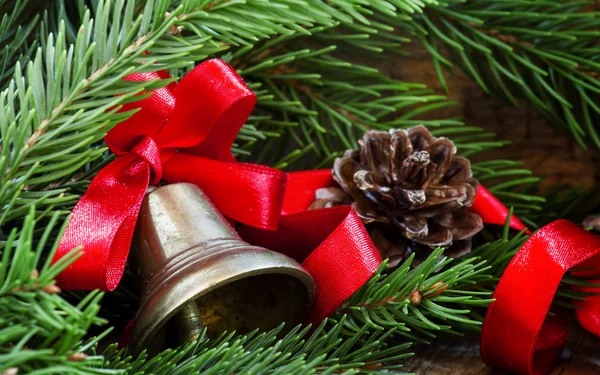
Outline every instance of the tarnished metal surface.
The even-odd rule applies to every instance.
[[[297,262],[287,256],[243,242],[227,221],[215,208],[202,191],[194,185],[180,183],[149,190],[142,205],[130,259],[130,266],[136,277],[142,296],[141,306],[134,323],[130,344],[135,353],[148,346],[155,350],[193,340],[201,331],[203,325],[207,328],[209,335],[234,330],[245,332],[258,328],[265,330],[273,328],[285,321],[290,328],[298,323],[314,302],[315,288],[312,278]]]

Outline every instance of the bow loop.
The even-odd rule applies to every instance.
[[[163,147],[186,149],[186,153],[218,160],[231,162],[235,161],[230,150],[237,134],[251,113],[256,102],[256,96],[245,84],[241,78],[235,73],[234,69],[221,60],[213,59],[201,64],[190,72],[179,82],[174,90],[174,94],[177,99],[165,127],[154,139]]]
[[[549,373],[556,364],[566,340],[567,332],[567,322],[560,313],[555,316],[549,314],[553,298],[564,275],[570,268],[600,267],[600,237],[593,234],[566,220],[558,220],[541,228],[525,243],[514,257],[502,276],[493,296],[495,300],[489,307],[483,327],[481,342],[482,357],[486,363],[523,375],[544,375]],[[577,311],[578,320],[585,328],[594,333],[600,334],[600,296],[595,296],[576,302],[580,307]],[[594,277],[598,275],[598,268],[591,271],[577,271],[576,274]],[[588,290],[598,292],[597,287]]]
[[[245,84],[232,67],[218,59],[213,59],[200,64],[180,80],[182,81],[152,91],[148,97],[140,101],[124,105],[120,111],[139,110],[127,120],[120,123],[106,135],[105,142],[115,154],[122,155],[135,146],[143,136],[151,136],[160,149],[186,149],[186,153],[218,160],[231,162],[236,161],[230,151],[237,134],[251,113],[256,102],[256,96]],[[170,78],[167,72],[159,72],[134,74],[125,78],[132,81],[150,81]]]
[[[176,100],[173,91],[176,83],[172,83],[167,86],[149,92],[141,93],[149,97],[132,103],[127,103],[121,107],[120,112],[133,111],[137,111],[130,118],[118,124],[111,130],[105,136],[104,140],[112,152],[119,156],[126,154],[145,136],[156,137],[163,129],[167,119],[173,110]],[[161,71],[160,72],[144,73],[135,74],[125,77],[125,80],[134,81],[149,81],[162,80],[170,78],[167,72]]]

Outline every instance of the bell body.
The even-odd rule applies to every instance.
[[[292,327],[300,322],[315,301],[315,285],[311,277],[296,261],[282,254],[245,243],[199,188],[191,184],[179,183],[167,185],[148,192],[142,204],[131,254],[130,265],[141,291],[141,305],[132,327],[130,345],[135,353],[147,347],[156,350],[190,341],[197,337],[205,326],[210,337],[226,331],[248,332],[256,328],[266,330],[274,328],[285,321],[287,327]]]

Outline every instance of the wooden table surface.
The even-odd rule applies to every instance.
[[[457,70],[453,76],[446,76],[450,91],[447,98],[458,101],[457,105],[442,109],[428,117],[463,117],[468,125],[479,126],[496,133],[499,139],[510,140],[512,144],[504,148],[487,152],[479,157],[486,159],[500,158],[520,160],[538,176],[545,178],[541,186],[545,188],[565,182],[590,188],[597,186],[600,181],[600,153],[592,147],[587,151],[581,150],[568,134],[550,127],[531,104],[523,101],[518,109],[500,100],[489,97],[461,71]],[[406,371],[422,375],[505,375],[505,372],[491,369],[482,362],[479,353],[478,336],[468,338],[447,340],[441,339],[426,347],[416,347],[417,354],[406,363]],[[561,364],[552,375],[583,375],[600,374],[600,340],[578,327],[573,327]],[[379,68],[395,77],[406,81],[424,83],[439,93],[443,93],[427,52],[417,45],[406,47],[414,56],[398,58],[394,63],[382,63]]]

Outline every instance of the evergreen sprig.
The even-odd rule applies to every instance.
[[[481,316],[471,316],[473,306],[487,306],[492,300],[490,291],[466,291],[471,287],[492,278],[489,272],[491,268],[485,261],[475,257],[471,257],[452,266],[453,260],[443,256],[443,249],[437,249],[423,262],[415,267],[411,267],[414,261],[414,254],[391,273],[383,273],[387,266],[385,262],[378,271],[361,290],[352,296],[337,313],[348,313],[345,326],[352,335],[366,327],[376,331],[383,331],[394,328],[397,333],[412,341],[426,342],[436,337],[439,332],[444,331],[456,334],[475,329],[482,323]],[[507,251],[509,246],[504,246],[502,250]]]
[[[597,42],[600,36],[600,13],[591,10],[594,1],[532,0],[504,1],[481,0],[470,2],[448,0],[427,6],[423,13],[415,14],[411,31],[432,55],[436,72],[441,83],[448,90],[444,75],[445,70],[450,71],[455,64],[463,70],[486,91],[503,98],[514,105],[519,106],[518,98],[523,98],[533,103],[546,118],[558,126],[569,131],[584,150],[589,142],[600,148],[597,122],[600,117],[598,102],[600,90],[600,47]],[[443,47],[448,53],[447,57],[439,51]]]
[[[404,339],[420,343],[427,343],[441,334],[462,335],[468,332],[480,332],[487,307],[493,300],[492,295],[503,273],[514,256],[530,236],[523,231],[515,234],[510,231],[508,218],[499,238],[474,248],[467,258],[457,260],[449,259],[443,255],[443,249],[437,249],[423,262],[414,266],[414,254],[393,271],[388,271],[385,261],[378,271],[362,288],[343,304],[332,318],[344,316],[344,334],[351,337],[366,326],[374,332],[382,332],[392,329]],[[595,294],[573,290],[573,286],[594,287],[585,277],[574,277],[569,274],[562,281],[559,287],[553,304],[576,309],[573,300],[582,300]]]
[[[480,152],[504,146],[505,142],[494,139],[496,135],[466,124],[458,118],[427,120],[423,115],[455,103],[427,89],[424,85],[394,79],[366,65],[348,61],[336,55],[337,45],[322,45],[317,49],[303,35],[275,37],[248,50],[241,49],[233,53],[227,53],[223,57],[234,65],[258,95],[257,108],[240,134],[235,152],[239,155],[251,154],[244,159],[288,169],[306,169],[330,167],[335,159],[346,150],[358,147],[358,141],[368,129],[382,129],[405,128],[419,124],[425,124],[435,136],[446,136],[453,140],[461,156],[470,157]],[[526,217],[538,211],[544,199],[531,193],[533,186],[540,180],[518,162],[507,160],[492,160],[472,164],[474,176],[484,182],[491,191],[508,205],[515,207],[515,214]],[[311,34],[317,37],[322,33],[332,33],[335,28],[319,27],[311,30]],[[530,220],[529,225],[536,226]]]
[[[151,358],[144,353],[135,359],[127,355],[125,351],[118,351],[114,345],[104,353],[105,360],[102,367],[106,369],[126,369],[127,373],[133,375],[140,375],[148,373],[169,375],[185,373],[214,374],[339,374],[371,374],[379,371],[400,374],[401,366],[398,361],[412,355],[408,350],[410,343],[388,344],[386,339],[393,334],[393,330],[372,334],[365,329],[358,333],[350,340],[344,340],[342,333],[344,317],[340,322],[330,326],[326,320],[311,334],[309,326],[305,327],[297,326],[282,337],[280,333],[282,326],[268,332],[259,333],[255,331],[247,335],[237,336],[233,333],[221,335],[214,339],[200,338],[195,342],[173,350],[167,350]]]
[[[27,0],[0,0],[0,85],[2,85],[13,75],[16,62],[24,62],[28,60],[35,49],[35,43],[32,43],[31,36],[38,25],[39,17],[35,9],[29,8]]]
[[[45,373],[50,374],[88,374],[97,373],[95,367],[101,364],[101,357],[85,354],[93,346],[109,331],[87,342],[88,329],[93,325],[106,324],[106,321],[96,316],[102,294],[98,292],[91,292],[74,307],[60,296],[60,289],[54,284],[54,278],[72,262],[77,258],[77,253],[72,253],[51,266],[42,254],[47,246],[56,250],[57,242],[52,246],[50,240],[55,227],[61,222],[58,211],[52,215],[47,226],[41,233],[35,231],[35,210],[32,206],[19,233],[16,229],[12,230],[0,248],[1,253],[0,272],[0,373],[7,374]]]
[[[32,203],[42,210],[72,207],[77,198],[76,193],[84,190],[88,179],[110,159],[100,141],[109,129],[132,114],[118,111],[121,105],[144,97],[141,92],[165,85],[168,81],[135,82],[121,80],[128,74],[166,69],[178,75],[193,66],[194,62],[210,56],[220,56],[234,63],[259,96],[259,109],[237,138],[241,146],[233,151],[240,154],[251,152],[254,146],[265,145],[255,140],[278,136],[262,149],[278,158],[263,161],[285,168],[307,153],[310,167],[326,165],[345,148],[355,147],[357,138],[368,127],[388,128],[408,126],[423,122],[431,127],[441,127],[434,133],[453,136],[465,156],[504,144],[488,139],[493,136],[473,127],[467,127],[457,119],[422,121],[418,117],[424,113],[452,103],[418,85],[394,80],[367,66],[349,62],[334,56],[335,44],[313,50],[302,37],[333,33],[338,24],[365,23],[363,14],[371,14],[365,7],[348,8],[338,1],[329,5],[315,0],[268,2],[257,0],[237,2],[181,1],[155,0],[144,2],[118,0],[93,2],[89,10],[84,2],[79,2],[79,8],[70,14],[63,5],[55,13],[62,21],[54,23],[58,29],[43,40],[33,60],[23,67],[17,62],[14,77],[0,94],[0,136],[2,143],[0,166],[3,184],[0,190],[0,204],[7,207],[0,217],[0,224],[22,217]],[[514,191],[514,187],[537,181],[533,176],[491,187],[509,204],[517,206],[517,213],[523,215],[538,208],[539,198]],[[513,167],[501,171],[512,162],[499,161],[479,169],[491,176],[527,175],[528,171]],[[41,30],[52,29],[52,24],[45,22]]]
[[[89,163],[101,159],[105,149],[98,143],[110,128],[130,116],[132,112],[119,112],[120,105],[146,97],[141,92],[164,86],[168,81],[133,82],[122,79],[132,73],[175,69],[190,65],[227,47],[208,36],[204,9],[210,6],[217,14],[214,19],[220,19],[215,3],[203,1],[186,1],[173,9],[170,1],[160,0],[147,1],[142,8],[133,1],[113,1],[100,1],[93,7],[96,19],[92,19],[90,10],[81,11],[81,22],[76,33],[66,31],[66,26],[73,22],[59,22],[57,33],[49,35],[25,68],[16,63],[14,77],[0,94],[0,137],[1,141],[0,168],[2,186],[0,190],[0,206],[5,207],[0,218],[2,224],[23,216],[32,204],[43,210],[59,206],[71,207],[78,196],[69,193],[69,188],[76,188],[96,171]],[[254,33],[248,32],[243,35],[250,40],[259,39],[277,32],[291,32],[305,22],[296,12],[283,19],[278,11],[280,7],[274,4],[273,13],[254,24]],[[192,34],[180,37],[177,30],[182,25],[194,30]],[[67,42],[67,35],[76,36],[72,44]],[[218,22],[232,21],[234,14]],[[66,18],[66,12],[59,13]]]
[[[315,331],[309,334],[310,327],[296,327],[284,336],[279,335],[282,326],[270,332],[260,333],[256,332],[240,337],[231,332],[214,339],[204,338],[178,349],[162,352],[150,359],[144,354],[134,359],[113,346],[100,356],[96,352],[97,343],[111,330],[89,340],[85,339],[91,325],[107,324],[105,320],[98,318],[99,304],[102,294],[98,292],[89,293],[76,305],[72,305],[61,297],[61,291],[54,283],[54,278],[78,257],[78,253],[74,252],[52,265],[42,257],[43,250],[49,245],[53,254],[59,242],[47,243],[61,220],[59,213],[53,214],[48,224],[40,235],[35,236],[35,210],[32,206],[20,232],[12,230],[1,249],[0,278],[0,373],[37,374],[174,374],[195,372],[209,374],[242,374],[249,373],[274,374],[347,373],[351,374],[368,373],[375,369],[393,370],[399,368],[393,362],[411,355],[406,350],[411,344],[388,344],[386,338],[393,334],[393,330],[384,333],[370,334],[366,328],[354,336],[352,340],[344,340],[341,331],[345,320],[326,330],[327,322],[323,322]]]

